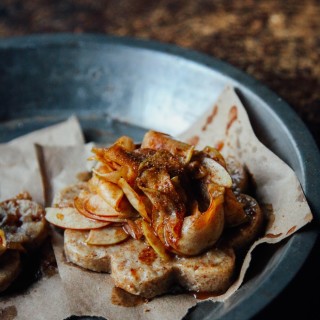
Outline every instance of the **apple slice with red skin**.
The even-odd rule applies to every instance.
[[[119,243],[127,239],[129,236],[123,229],[122,227],[110,226],[110,228],[109,226],[99,229],[95,229],[91,230],[86,241],[87,244],[92,245],[111,245]]]
[[[111,222],[107,221],[100,221],[91,219],[81,214],[74,208],[46,208],[46,215],[45,217],[47,221],[56,226],[65,229],[83,230],[87,230],[99,228],[107,226]]]

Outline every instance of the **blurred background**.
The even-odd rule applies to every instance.
[[[43,33],[93,33],[135,37],[165,42],[196,50],[227,62],[253,76],[271,89],[289,103],[300,116],[310,130],[320,147],[320,0],[291,0],[287,1],[265,0],[196,0],[160,0],[156,1],[140,0],[66,0],[62,1],[40,0],[0,0],[0,38]],[[312,319],[316,319],[317,296],[308,294],[311,283],[314,288],[320,286],[320,273],[312,276],[310,265],[318,265],[320,271],[319,254],[313,254],[291,285],[269,306],[257,315],[255,319],[271,319],[278,315],[278,309],[285,310],[286,317]]]

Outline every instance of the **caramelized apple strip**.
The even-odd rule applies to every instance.
[[[224,227],[224,218],[223,201],[224,203],[223,187],[213,187],[209,186],[209,193],[211,198],[209,207],[205,212],[201,212],[196,208],[195,213],[184,218],[180,237],[176,238],[170,229],[165,224],[165,237],[167,241],[172,247],[176,251],[181,254],[188,255],[194,255],[199,254],[213,245],[217,242],[221,235]]]
[[[111,182],[105,180],[96,176],[94,176],[89,180],[89,185],[90,191],[99,194],[103,200],[107,202],[111,207],[116,209],[117,211],[119,207],[119,205],[124,195],[122,189],[117,185]]]
[[[134,239],[139,240],[143,235],[142,231],[141,226],[142,219],[138,219],[134,221],[129,219],[128,219],[124,225],[123,226],[124,231],[128,234]]]
[[[146,221],[142,221],[142,230],[147,242],[163,260],[167,261],[170,259],[170,255],[166,252],[166,249],[163,244],[160,240],[155,234],[153,229]]]
[[[154,131],[150,131],[146,133],[142,142],[141,148],[148,148],[156,150],[166,150],[175,156],[177,156],[183,164],[187,164],[190,160],[192,156],[194,150],[194,146],[173,139],[173,138],[166,134]]]
[[[128,218],[136,216],[134,210],[130,208],[125,208],[125,210],[121,210],[117,211],[112,207],[97,194],[88,194],[83,201],[84,209],[91,213],[98,216],[102,216]]]
[[[120,178],[128,179],[127,178],[128,168],[126,167],[121,167],[117,170],[110,171],[106,172],[101,171],[103,170],[98,170],[93,168],[92,170],[96,176],[97,176],[104,179],[106,181],[111,182],[115,184],[117,184]]]
[[[144,203],[140,197],[129,184],[125,179],[121,178],[118,183],[119,185],[122,189],[126,196],[128,200],[131,204],[140,214],[146,221],[150,221],[150,217],[149,217],[145,206]]]
[[[116,140],[114,144],[117,145],[121,146],[123,148],[128,151],[133,151],[135,149],[135,145],[133,140],[130,137],[126,136],[122,136]]]
[[[119,215],[117,216],[106,216],[97,215],[92,213],[86,209],[85,203],[87,199],[84,199],[80,197],[76,197],[74,200],[74,206],[79,213],[85,217],[86,217],[93,220],[107,222],[125,222],[127,219],[127,217]]]
[[[119,243],[127,239],[130,236],[121,228],[123,227],[117,227],[115,226],[111,227],[108,226],[100,229],[94,229],[90,230],[88,237],[85,242],[90,245],[111,245]]]

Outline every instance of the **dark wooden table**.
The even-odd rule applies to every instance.
[[[259,80],[288,102],[303,120],[320,146],[320,0],[292,0],[288,1],[270,0],[210,0],[160,0],[156,1],[140,0],[131,1],[127,0],[66,0],[62,1],[40,0],[0,0],[0,38],[35,33],[53,33],[62,32],[85,33],[98,33],[138,37],[166,42],[193,49],[228,62]],[[320,283],[320,247],[318,244],[307,262],[295,279],[274,302],[255,317],[255,319],[271,319],[276,317],[278,307],[287,318],[320,319],[320,314],[317,310],[319,295],[307,294],[311,289],[318,290]]]

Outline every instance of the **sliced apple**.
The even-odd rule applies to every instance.
[[[125,149],[125,150],[129,151],[133,151],[135,149],[135,145],[133,140],[130,137],[126,136],[122,136],[116,140],[115,143],[115,144],[119,145]]]
[[[107,227],[99,229],[94,229],[90,231],[87,240],[86,238],[86,243],[92,245],[111,245],[119,243],[127,239],[129,236],[123,229],[122,227]]]
[[[124,195],[122,189],[117,185],[111,182],[107,181],[106,182],[104,178],[99,178],[98,176],[94,176],[90,179],[89,183],[89,187],[91,192],[94,192],[99,194],[103,199],[105,201],[112,207],[117,209]]]
[[[115,170],[107,172],[101,172],[101,170],[93,169],[92,170],[96,175],[103,178],[107,181],[117,184],[120,178],[127,178],[128,168],[123,166],[124,167],[121,167],[117,170]]]
[[[155,234],[153,228],[146,221],[142,221],[141,225],[142,229],[142,231],[148,243],[154,250],[163,260],[167,261],[170,259],[170,255],[167,252],[165,247],[161,241]]]
[[[223,211],[224,194],[217,190],[216,187],[209,191],[211,198],[210,204],[208,208],[205,212],[200,212],[197,207],[195,212],[191,215],[184,218],[181,233],[178,239],[173,233],[169,224],[165,224],[165,238],[170,246],[177,252],[183,255],[192,256],[199,254],[211,247],[218,241],[223,231],[224,225],[224,209]],[[214,193],[215,198],[211,197]],[[217,188],[223,188],[222,186]]]
[[[98,187],[97,192],[109,205],[115,208],[117,208],[123,196],[123,192],[119,186],[111,182],[107,181],[101,181]]]
[[[119,185],[122,189],[128,200],[131,204],[140,214],[145,220],[150,221],[150,219],[147,213],[146,208],[143,202],[140,197],[129,184],[125,179],[121,178],[118,183]]]
[[[216,161],[210,158],[205,157],[202,161],[202,163],[207,170],[210,177],[211,182],[213,182],[219,185],[224,187],[231,188],[232,186],[232,179],[230,175],[226,169],[220,164]]]
[[[124,219],[135,217],[137,216],[136,211],[132,208],[127,199],[123,199],[120,204],[120,210],[118,211],[113,208],[108,204],[98,195],[92,195],[83,200],[83,206],[84,208],[87,212],[99,217],[117,218]],[[123,202],[127,202],[128,206]]]
[[[139,240],[143,235],[141,228],[141,223],[142,219],[141,218],[134,221],[130,220],[128,220],[123,226],[123,228],[127,234],[128,234],[134,239]]]
[[[50,208],[46,208],[46,215],[45,217],[47,221],[54,225],[65,229],[86,230],[100,228],[108,225],[111,222],[105,221],[100,221],[91,219],[81,214],[74,208],[52,208],[48,207]]]
[[[96,194],[87,197],[84,201],[84,208],[91,213],[100,216],[113,216],[118,217],[121,213],[116,210],[105,201],[104,200],[100,195]]]
[[[74,200],[74,205],[77,211],[82,215],[87,218],[99,221],[112,222],[126,222],[126,218],[119,216],[118,217],[112,216],[101,216],[94,214],[86,210],[84,204],[86,199],[80,198],[81,197],[76,197]]]
[[[156,150],[163,150],[163,149],[168,151],[175,156],[179,157],[182,163],[185,164],[189,163],[194,152],[194,146],[174,139],[170,136],[166,134],[160,132],[149,130],[145,135],[142,142],[141,148],[150,148]]]

